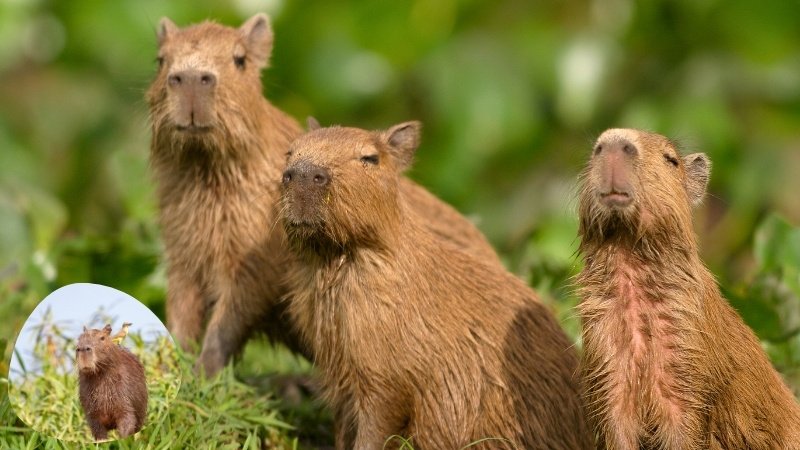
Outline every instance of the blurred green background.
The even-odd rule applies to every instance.
[[[142,300],[163,317],[164,280],[152,182],[148,173],[149,124],[143,94],[156,68],[155,24],[165,15],[181,26],[208,18],[236,26],[259,10],[271,14],[276,38],[271,67],[263,75],[266,97],[299,120],[312,113],[322,122],[381,128],[413,118],[425,122],[423,141],[411,176],[476,220],[502,254],[510,269],[529,280],[554,307],[572,334],[576,332],[569,279],[579,268],[576,249],[575,184],[594,138],[607,127],[642,127],[677,139],[685,152],[706,151],[714,162],[709,198],[695,215],[704,259],[720,280],[728,297],[758,332],[775,363],[796,387],[800,386],[800,199],[800,2],[783,0],[658,0],[643,2],[620,0],[540,2],[517,0],[286,1],[282,0],[182,1],[3,0],[0,4],[0,318],[0,338],[11,340],[34,305],[53,289],[71,282],[97,282],[121,289]]]

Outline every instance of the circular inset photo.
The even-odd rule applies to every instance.
[[[17,338],[9,368],[9,400],[21,420],[40,433],[62,440],[85,443],[121,439],[133,435],[165,413],[178,392],[181,382],[175,346],[165,326],[146,306],[124,292],[102,285],[79,283],[63,287],[48,295],[34,310],[23,326]]]

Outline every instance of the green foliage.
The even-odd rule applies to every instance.
[[[729,292],[731,304],[738,309],[749,326],[751,326],[762,340],[773,362],[785,375],[796,391],[800,390],[800,228],[794,227],[778,215],[769,215],[756,230],[754,250],[757,272],[752,281],[740,288]]]

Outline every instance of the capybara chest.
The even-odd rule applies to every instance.
[[[676,337],[679,332],[675,318],[669,309],[669,300],[647,289],[646,285],[629,264],[619,264],[604,298],[590,300],[602,306],[588,323],[595,322],[586,329],[598,335],[590,339],[595,343],[589,351],[606,353],[599,357],[607,361],[607,372],[596,380],[605,385],[598,388],[608,392],[609,409],[621,419],[638,424],[640,434],[646,441],[646,434],[654,433],[664,417],[678,422],[686,405],[672,394],[680,391],[677,385],[680,381],[677,375],[680,371],[676,354]]]
[[[250,261],[258,261],[266,251],[275,228],[270,207],[256,200],[256,194],[250,195],[245,192],[220,192],[216,189],[196,189],[186,193],[184,197],[164,206],[162,215],[164,236],[172,261],[188,268],[204,281],[207,287],[219,284],[227,285],[236,278],[242,267]]]

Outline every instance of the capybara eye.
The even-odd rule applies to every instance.
[[[234,56],[233,60],[236,67],[240,69],[244,69],[245,67],[245,56]]]
[[[106,340],[105,339],[105,336],[103,336],[99,339],[102,341]]]
[[[159,55],[156,59],[156,61],[158,64],[159,68],[162,68],[164,63],[164,57],[160,56]]]
[[[595,155],[599,154],[602,150],[602,145],[598,145],[594,148],[593,153]]]
[[[674,166],[674,167],[678,167],[679,166],[679,162],[678,159],[671,155],[667,153],[666,153],[663,155],[667,162],[668,162]]]
[[[378,154],[374,154],[372,155],[367,155],[360,157],[360,161],[365,164],[378,165],[379,161],[379,156]]]

